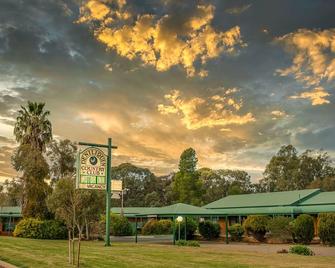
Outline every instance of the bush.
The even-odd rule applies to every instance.
[[[260,241],[264,241],[268,223],[270,219],[268,216],[258,215],[249,215],[245,221],[244,220],[243,226],[247,234],[251,234],[256,240]]]
[[[200,233],[205,239],[210,240],[218,238],[220,234],[220,226],[218,223],[209,221],[199,222],[199,231]]]
[[[196,247],[200,247],[200,245],[198,241],[191,240],[189,241],[184,240],[180,240],[176,242],[176,245],[179,246],[185,246]]]
[[[161,220],[157,221],[156,219],[152,219],[148,221],[147,221],[143,227],[142,230],[142,234],[145,235],[154,235],[171,234],[172,232],[172,221],[170,220]]]
[[[269,220],[268,225],[268,230],[269,230],[271,234],[271,238],[277,239],[281,241],[282,242],[288,242],[292,240],[292,228],[290,224],[291,220],[290,218],[282,216],[278,216],[273,218]]]
[[[322,243],[327,244],[334,246],[335,244],[335,213],[321,213],[323,214],[319,214],[318,221],[318,233]]]
[[[192,240],[194,236],[194,234],[197,229],[198,225],[196,221],[192,218],[191,217],[187,217],[186,220],[186,237],[188,240]],[[180,237],[183,238],[185,237],[185,217],[184,219],[180,224]],[[178,231],[179,225],[178,223],[174,223],[175,225],[175,235],[178,240]]]
[[[301,255],[307,256],[311,256],[315,255],[313,251],[309,248],[303,245],[297,245],[290,247],[289,252],[289,253]]]
[[[293,231],[293,235],[296,242],[304,244],[309,244],[312,240],[314,236],[314,221],[312,216],[306,214],[302,214],[297,217],[292,223]]]
[[[45,220],[45,221],[33,218],[25,218],[20,221],[16,226],[13,235],[16,237],[20,237],[36,239],[65,239],[67,236],[67,231],[65,226],[61,223],[55,220]]]
[[[126,217],[118,215],[112,215],[111,218],[111,234],[115,236],[130,236],[133,234],[133,230],[131,225]]]
[[[233,225],[228,227],[228,231],[230,235],[232,241],[242,241],[243,233],[244,235],[244,230],[241,224],[235,224]]]

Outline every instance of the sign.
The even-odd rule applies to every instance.
[[[122,193],[118,192],[113,192],[111,198],[114,199],[120,199],[120,194]]]
[[[112,192],[121,192],[122,190],[122,180],[111,180],[111,188]]]
[[[78,168],[77,188],[84,189],[93,189],[106,190],[107,165],[107,157],[104,152],[104,151],[98,148],[94,147],[89,147],[80,152],[79,151]]]

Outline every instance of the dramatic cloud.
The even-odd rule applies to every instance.
[[[285,111],[275,110],[271,112],[272,117],[273,115],[272,119],[275,120],[279,118],[286,117],[287,115]]]
[[[332,81],[335,77],[335,29],[330,29],[321,31],[304,29],[299,29],[298,31],[284,35],[284,36],[277,38],[278,42],[283,43],[285,47],[289,52],[294,54],[293,65],[285,69],[278,69],[277,72],[282,76],[293,75],[297,81],[303,82],[308,86],[317,86],[323,81]]]
[[[317,87],[311,91],[302,92],[301,94],[294,96],[290,96],[290,99],[310,99],[313,106],[317,105],[328,104],[331,102],[325,98],[331,95],[321,87]]]
[[[197,70],[196,65],[203,66],[210,59],[219,57],[222,53],[231,54],[235,52],[238,46],[245,46],[241,39],[240,28],[236,26],[224,32],[217,31],[211,26],[211,22],[214,17],[214,6],[209,4],[197,5],[192,11],[185,14],[181,17],[175,14],[166,14],[161,16],[150,14],[136,14],[136,16],[127,10],[127,6],[125,1],[112,2],[109,6],[102,1],[92,0],[82,6],[81,11],[81,16],[78,20],[79,23],[89,23],[93,29],[96,39],[105,44],[107,48],[116,51],[118,54],[131,60],[138,58],[146,65],[154,66],[157,71],[164,71],[169,70],[172,66],[181,65],[190,77],[197,75],[201,77],[207,76],[208,72],[203,69]]]
[[[238,6],[226,9],[225,11],[226,13],[234,15],[238,15],[244,12],[249,9],[252,5],[251,4],[247,4],[247,5]]]
[[[321,85],[326,84],[335,79],[335,29],[331,29],[319,31],[317,30],[299,29],[298,31],[284,35],[284,36],[277,38],[277,42],[284,44],[286,50],[294,55],[292,66],[284,69],[277,69],[276,72],[281,76],[293,75],[296,80],[302,83],[307,87],[313,88],[312,90],[303,92],[300,94],[295,96],[291,96],[290,99],[310,99],[313,105],[329,104],[331,102],[324,98],[331,95]]]
[[[207,127],[234,125],[243,125],[256,120],[251,112],[244,115],[235,114],[242,106],[242,101],[237,101],[231,97],[215,95],[207,99],[197,97],[186,100],[182,98],[180,92],[177,90],[172,90],[170,94],[165,95],[165,98],[173,104],[171,105],[158,104],[158,110],[162,115],[173,114],[180,114],[182,117],[181,121],[187,128],[192,130]],[[222,130],[226,132],[226,129]]]

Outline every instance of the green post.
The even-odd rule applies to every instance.
[[[187,236],[186,231],[187,233],[187,226],[186,228],[187,223],[187,219],[188,218],[184,217],[185,218],[184,231],[184,240],[186,241],[187,240]]]
[[[109,247],[110,245],[111,247],[110,238],[110,218],[111,198],[111,161],[112,153],[111,155],[112,143],[112,139],[110,138],[108,138],[108,147],[107,166],[107,174],[106,201],[106,227],[105,246]]]
[[[226,244],[229,244],[228,235],[228,218],[226,215],[225,220],[225,228],[226,240]]]
[[[175,245],[175,239],[176,241],[175,236],[175,216],[173,216],[173,245]]]
[[[138,234],[137,227],[138,229],[137,221],[137,217],[135,217],[135,243],[139,242],[138,241]]]

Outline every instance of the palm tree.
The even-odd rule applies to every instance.
[[[45,103],[41,103],[33,102],[28,101],[27,107],[20,106],[22,108],[18,111],[19,115],[18,115],[14,129],[14,134],[16,137],[16,141],[23,145],[30,145],[33,149],[37,149],[41,152],[45,151],[47,145],[52,139],[52,128],[51,123],[47,118],[50,114],[50,112],[44,110]]]

